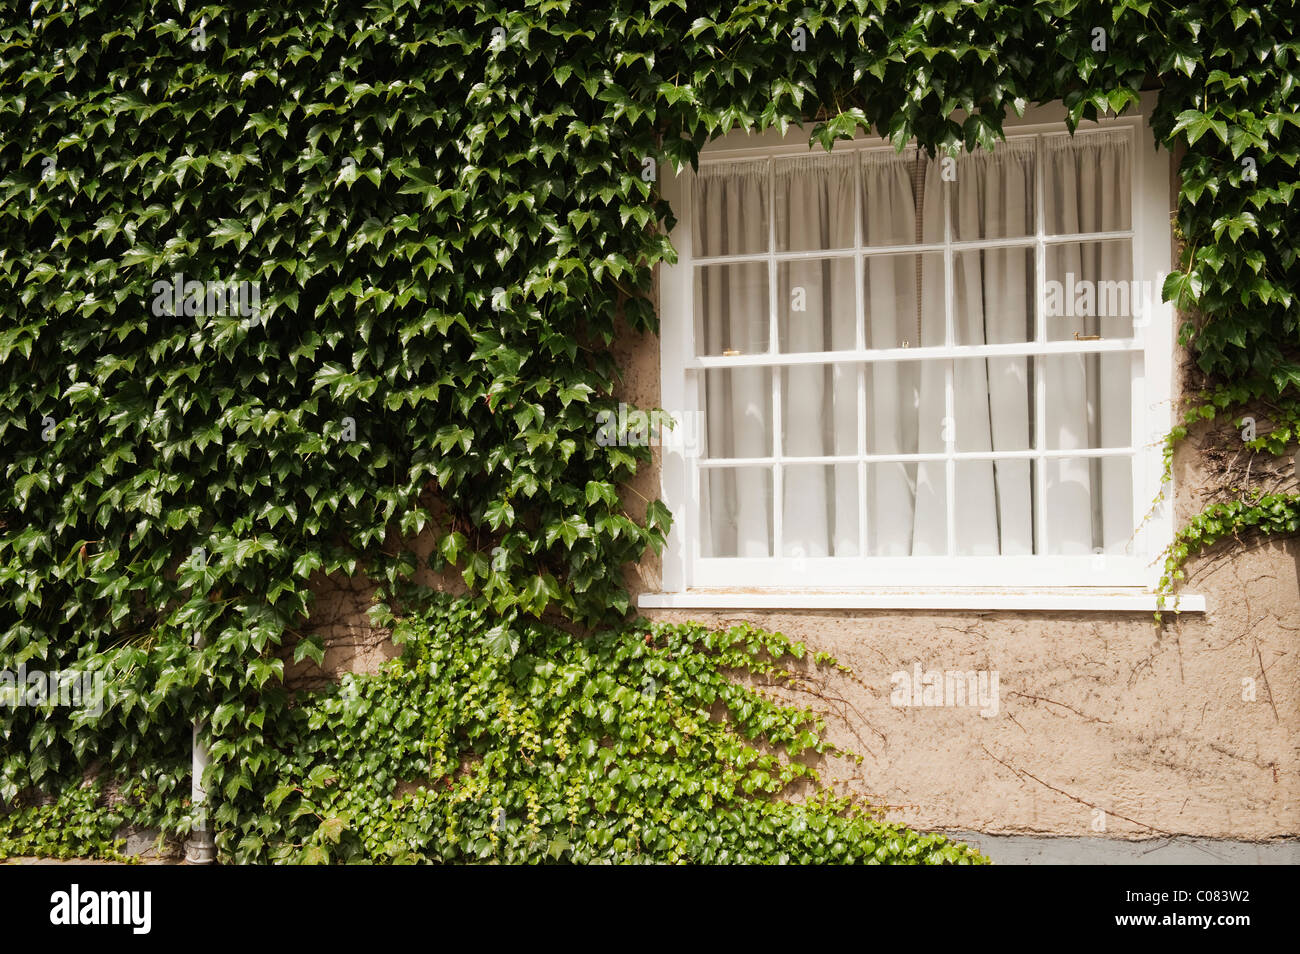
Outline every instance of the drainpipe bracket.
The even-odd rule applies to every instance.
[[[191,865],[209,865],[215,863],[215,844],[210,834],[205,831],[194,831],[185,844],[185,863]]]

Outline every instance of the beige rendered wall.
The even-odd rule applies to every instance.
[[[1148,614],[1011,612],[831,611],[744,612],[648,611],[655,619],[698,619],[725,626],[743,620],[785,633],[835,655],[855,672],[852,678],[833,673],[814,676],[815,691],[783,695],[828,711],[832,740],[865,756],[861,765],[827,764],[825,776],[890,808],[890,817],[927,829],[1064,835],[1099,834],[1100,812],[1109,837],[1147,837],[1170,834],[1256,839],[1300,835],[1300,669],[1297,665],[1297,546],[1259,546],[1198,573],[1193,585],[1209,599],[1209,613],[1185,617],[1157,632]],[[996,671],[999,675],[998,715],[986,719],[975,707],[896,707],[891,704],[892,672],[924,668]],[[1255,701],[1243,701],[1243,677],[1257,680]]]

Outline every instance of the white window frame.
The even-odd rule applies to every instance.
[[[1135,322],[1132,340],[1046,341],[1042,295],[1036,303],[1036,341],[1023,344],[866,349],[860,287],[856,351],[698,357],[694,344],[693,171],[688,167],[676,174],[665,169],[663,191],[679,218],[670,238],[679,255],[677,264],[659,267],[661,406],[671,414],[691,414],[702,420],[701,379],[706,368],[967,358],[1127,351],[1133,355],[1132,394],[1133,434],[1146,436],[1132,448],[1044,451],[1043,415],[1036,414],[1034,451],[955,454],[953,441],[940,456],[948,461],[947,491],[952,496],[954,460],[1022,457],[1035,460],[1099,455],[1101,451],[1131,450],[1134,474],[1132,555],[791,558],[780,556],[779,505],[773,558],[706,558],[699,555],[699,472],[710,465],[670,439],[662,448],[662,498],[675,517],[662,556],[662,592],[641,595],[641,607],[766,608],[893,607],[1147,610],[1157,607],[1153,591],[1162,571],[1159,555],[1172,539],[1172,485],[1154,510],[1163,471],[1161,441],[1171,426],[1175,316],[1171,305],[1159,301],[1145,322]],[[1131,229],[1055,240],[1132,239],[1134,279],[1152,279],[1171,270],[1170,155],[1156,149],[1147,121],[1155,96],[1147,93],[1137,114],[1080,124],[1079,135],[1098,129],[1131,130]],[[808,155],[808,130],[792,127],[788,135],[731,133],[702,150],[700,162]],[[1007,138],[1064,132],[1063,106],[1038,107],[1004,124]],[[1035,163],[1036,235],[1003,243],[1036,248],[1036,283],[1043,288],[1045,238],[1041,160]],[[778,424],[773,449],[774,499],[780,501],[781,463],[830,463],[830,458],[782,458]],[[863,136],[834,144],[836,152],[894,148],[886,139]],[[777,252],[770,250],[749,258],[768,261],[770,276],[779,261],[827,257],[825,252]],[[941,246],[908,246],[905,251],[943,251],[949,275],[954,249],[991,243],[954,243],[948,234]],[[1042,528],[1046,476],[1042,466],[1035,467],[1035,529]],[[777,302],[770,294],[770,349],[777,348]],[[861,223],[856,215],[854,257],[861,286]],[[1178,610],[1204,610],[1202,597],[1180,596]],[[1046,401],[1046,378],[1035,375],[1037,407]]]

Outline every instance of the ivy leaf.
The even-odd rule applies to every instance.
[[[1186,132],[1189,145],[1193,145],[1204,135],[1208,132],[1213,132],[1221,142],[1227,144],[1227,124],[1221,120],[1215,120],[1200,111],[1188,109],[1180,113],[1170,134],[1171,138],[1182,132]]]
[[[276,787],[267,797],[266,801],[267,807],[273,811],[277,809],[289,795],[297,790],[294,786],[287,784],[283,784]]]
[[[467,545],[466,537],[459,532],[453,532],[443,537],[439,542],[438,551],[447,562],[455,565],[459,554]]]
[[[490,528],[495,531],[504,526],[512,526],[515,519],[515,510],[508,500],[494,500],[485,510],[484,515]]]
[[[309,785],[313,787],[320,787],[334,781],[337,777],[337,773],[331,765],[317,765],[310,772],[307,780]]]
[[[309,636],[300,639],[294,650],[293,661],[296,664],[301,662],[303,658],[311,658],[317,666],[324,666],[325,650],[318,637]]]
[[[323,565],[322,556],[316,551],[308,551],[297,558],[294,563],[293,571],[295,575],[304,579],[309,577],[312,573]]]
[[[1162,288],[1162,300],[1174,302],[1179,308],[1188,309],[1196,307],[1196,302],[1199,297],[1201,289],[1200,282],[1191,274],[1177,271],[1171,273],[1165,278]]]
[[[511,659],[517,654],[520,646],[519,636],[510,628],[503,624],[499,624],[488,631],[484,638],[484,643],[489,652],[498,658]]]
[[[652,529],[661,529],[666,532],[672,527],[672,515],[666,505],[660,500],[654,500],[647,505],[647,526]]]
[[[335,815],[324,819],[320,824],[317,831],[318,834],[334,844],[338,843],[346,826],[346,821],[344,817]]]

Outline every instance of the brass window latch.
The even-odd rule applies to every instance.
[[[727,357],[738,356],[742,353],[738,350],[732,349],[726,349],[722,351],[722,355]]]
[[[1089,341],[1102,340],[1102,335],[1081,335],[1077,331],[1074,334],[1074,340],[1079,341]]]

